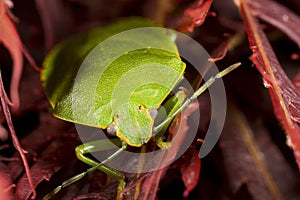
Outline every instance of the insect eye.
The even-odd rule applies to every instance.
[[[110,124],[112,125],[109,125],[107,129],[107,133],[111,136],[116,136],[116,134],[117,126],[114,124]]]
[[[153,120],[157,117],[158,113],[157,109],[149,109],[148,112],[149,114]]]

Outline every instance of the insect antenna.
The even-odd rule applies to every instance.
[[[187,98],[181,106],[170,116],[169,116],[163,121],[160,124],[153,128],[153,132],[155,133],[161,129],[164,125],[170,121],[178,114],[183,110],[194,100],[201,94],[208,89],[209,86],[213,84],[216,80],[217,79],[221,78],[229,73],[241,65],[241,63],[240,62],[232,65],[223,70],[214,76],[212,77],[195,92],[191,97]]]

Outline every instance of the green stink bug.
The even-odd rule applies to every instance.
[[[148,142],[155,132],[160,129],[164,130],[175,116],[185,108],[191,101],[195,99],[214,82],[216,78],[220,78],[238,66],[234,65],[226,69],[210,79],[190,97],[185,100],[184,92],[178,92],[175,103],[167,114],[168,115],[158,126],[154,128],[154,120],[157,110],[177,83],[183,78],[185,63],[181,60],[175,43],[171,35],[162,30],[145,32],[137,35],[128,35],[109,42],[105,40],[111,36],[130,29],[148,26],[156,26],[152,22],[140,19],[131,19],[103,28],[93,30],[86,35],[80,36],[60,44],[51,51],[44,63],[45,69],[42,73],[42,80],[54,114],[57,117],[69,121],[90,126],[106,129],[109,134],[115,134],[123,144],[121,148],[100,164],[84,155],[84,154],[104,149],[100,140],[81,145],[75,149],[77,158],[94,167],[87,171],[99,169],[120,181],[118,192],[118,196],[125,186],[124,175],[118,171],[104,165],[129,146],[140,147]],[[77,180],[87,173],[83,173],[67,181],[61,186],[44,198],[47,199],[55,194],[62,188]],[[163,133],[159,132],[154,138],[160,148],[169,146],[160,141]],[[83,60],[93,48],[96,54],[89,59]],[[129,46],[134,48],[127,51]],[[95,48],[98,43],[102,44]]]
[[[76,42],[72,41],[68,44],[63,44],[59,45],[53,50],[45,61],[45,69],[42,74],[44,85],[52,107],[54,115],[65,120],[111,130],[114,124],[116,127],[116,135],[129,145],[139,147],[151,138],[152,132],[153,120],[148,111],[152,109],[157,109],[177,82],[181,80],[185,67],[178,54],[175,43],[171,41],[165,33],[155,31],[144,35],[145,43],[138,40],[137,44],[127,38],[118,38],[118,41],[113,41],[109,44],[99,48],[98,54],[105,54],[100,58],[96,58],[102,60],[92,67],[88,67],[87,72],[82,73],[79,79],[77,86],[73,86],[76,73],[81,62],[86,53],[109,36],[107,33],[115,34],[123,30],[134,28],[142,25],[142,21],[136,20],[119,23],[125,26],[120,28],[119,24],[91,32],[89,36],[77,38]],[[126,47],[129,45],[133,46],[135,45],[137,49],[122,55],[112,61],[102,73],[100,78],[96,76],[106,63],[109,63],[113,53],[117,51],[122,51],[122,46]],[[149,84],[144,84],[136,88],[132,88],[134,78],[138,82],[137,77],[142,77],[144,83],[146,78]],[[136,118],[131,122],[138,123],[139,130],[135,128],[130,128],[127,115]],[[71,105],[79,101],[76,111],[76,117],[71,111]],[[94,43],[88,42],[81,45],[77,43],[87,40],[91,36]],[[154,26],[153,23],[144,20],[143,26]],[[161,48],[147,48],[139,49],[137,48],[151,45]],[[89,104],[86,99],[96,99]],[[162,79],[164,74],[169,74],[166,78]],[[74,54],[76,55],[64,55],[64,53]],[[129,100],[124,98],[130,94]],[[63,66],[62,61],[69,66]],[[91,91],[94,84],[95,91]],[[108,53],[112,48],[114,52]],[[131,72],[133,77],[128,77]],[[77,96],[73,98],[75,92]],[[161,50],[163,48],[169,51]]]

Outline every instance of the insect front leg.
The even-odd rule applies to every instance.
[[[170,146],[170,142],[164,142],[163,139],[165,132],[166,132],[169,125],[175,116],[174,113],[176,111],[180,108],[186,97],[186,94],[182,91],[178,91],[173,97],[164,104],[164,106],[168,112],[168,116],[167,117],[168,121],[164,122],[164,124],[160,131],[156,134],[155,138],[156,144],[157,146],[163,149],[165,148],[169,148]],[[154,130],[156,128],[155,126]]]
[[[86,143],[85,143],[76,147],[75,152],[78,159],[91,166],[93,166],[84,172],[72,177],[69,179],[65,181],[59,186],[57,187],[51,192],[44,197],[43,200],[46,200],[51,198],[60,191],[64,188],[79,180],[85,176],[89,173],[94,171],[98,169],[105,173],[109,176],[114,178],[119,182],[117,195],[117,199],[119,199],[120,195],[126,184],[125,180],[125,176],[120,172],[105,165],[105,164],[113,159],[123,151],[127,148],[127,144],[123,142],[121,148],[114,153],[101,163],[97,162],[86,156],[85,155],[85,154],[104,150],[111,149],[113,145],[110,141],[106,140],[96,140],[98,141],[94,141]]]

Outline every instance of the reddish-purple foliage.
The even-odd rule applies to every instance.
[[[262,29],[262,28],[254,14],[247,0],[242,0],[239,5],[241,10],[250,43],[250,47],[253,52],[251,59],[255,64],[256,67],[264,78],[264,85],[268,88],[273,104],[274,112],[276,116],[281,123],[285,130],[287,135],[288,145],[293,148],[295,157],[300,169],[300,128],[299,124],[300,120],[300,92],[295,87],[291,80],[287,76],[281,67],[272,48],[267,39]]]

